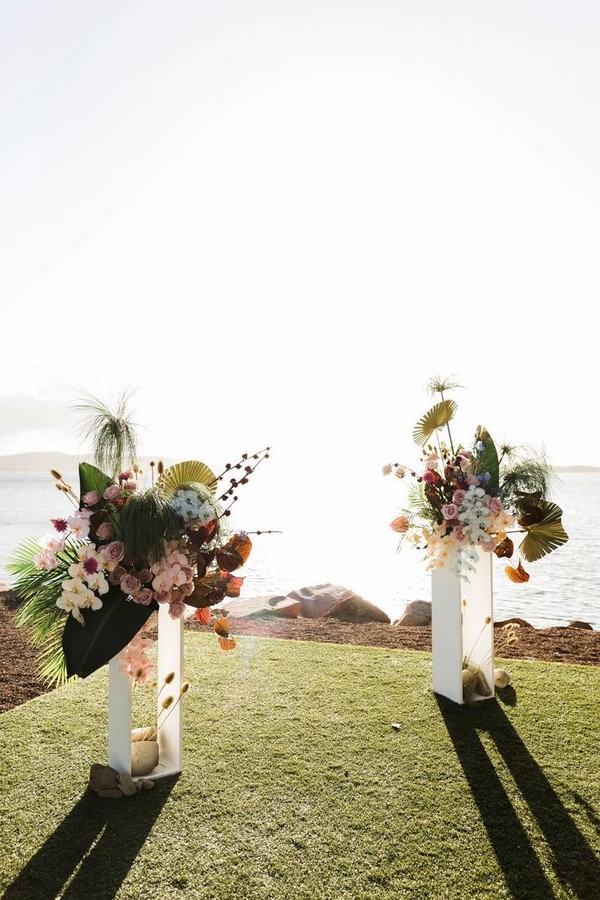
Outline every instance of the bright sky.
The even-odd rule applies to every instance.
[[[35,450],[78,451],[76,421],[67,411],[85,390],[109,401],[128,386],[136,390],[132,404],[147,454],[203,459],[215,469],[244,451],[273,446],[272,468],[261,469],[264,489],[284,506],[293,494],[341,497],[360,515],[361,495],[386,461],[416,462],[419,452],[410,439],[414,423],[431,403],[423,388],[430,374],[455,374],[462,385],[455,434],[467,444],[479,421],[498,439],[544,447],[555,464],[600,464],[599,436],[591,389],[597,383],[598,331],[590,316],[598,302],[600,229],[600,5],[576,0],[437,2],[430,0],[270,0],[217,2],[196,0],[106,0],[100,3],[29,0],[0,6],[0,222],[3,374],[0,384],[0,454]]]

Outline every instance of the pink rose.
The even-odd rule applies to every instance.
[[[466,494],[465,490],[458,489],[454,491],[452,498],[452,502],[458,506],[460,506],[464,501]]]
[[[404,516],[399,516],[393,520],[390,524],[391,529],[398,533],[405,533],[408,531],[409,525],[408,519]]]
[[[467,484],[470,486],[477,486],[479,483],[479,479],[478,477],[473,475],[469,475],[466,480],[467,480]]]
[[[144,588],[139,590],[132,599],[137,603],[143,605],[148,605],[152,602],[154,595],[152,591],[148,588]]]
[[[139,591],[141,587],[139,580],[135,576],[131,575],[126,575],[121,579],[120,584],[121,589],[125,594],[132,595]]]
[[[171,596],[171,591],[157,590],[154,593],[155,598],[159,604],[162,604],[170,602]]]
[[[103,497],[110,502],[113,502],[120,498],[121,494],[121,488],[118,484],[114,484],[107,487],[104,492]]]
[[[502,512],[503,508],[502,504],[499,498],[494,497],[490,499],[489,506],[489,510],[494,514],[498,514]]]
[[[127,572],[125,568],[121,566],[117,566],[113,570],[109,572],[108,579],[110,583],[114,585],[119,584],[123,577],[127,576]]]
[[[181,600],[172,601],[169,605],[169,614],[172,619],[178,619],[182,618],[185,612],[185,605]]]
[[[136,491],[138,486],[137,481],[131,479],[124,482],[123,487],[128,492],[132,493]]]
[[[82,498],[83,502],[86,506],[93,506],[97,504],[100,500],[100,496],[98,492],[94,490],[85,493]]]
[[[453,503],[449,503],[442,506],[441,510],[442,514],[446,520],[452,520],[457,518],[458,514],[458,509],[457,505]]]
[[[118,563],[123,559],[125,547],[121,541],[112,541],[112,542],[104,546],[102,550],[103,555],[107,562],[112,563]]]
[[[108,522],[103,522],[99,524],[96,530],[96,534],[99,540],[107,540],[111,538],[113,534],[113,526]]]
[[[151,582],[153,578],[152,572],[148,569],[143,569],[139,571],[138,576],[140,580],[143,584],[147,584]]]

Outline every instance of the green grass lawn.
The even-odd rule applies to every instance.
[[[491,898],[600,898],[600,668],[519,661],[506,662],[513,681],[501,699],[463,708],[437,700],[431,691],[431,657],[427,653],[242,637],[237,652],[222,654],[212,636],[186,632],[186,676],[193,685],[185,699],[184,770],[181,777],[161,780],[153,790],[122,800],[103,800],[86,790],[90,763],[107,761],[107,670],[0,715],[0,885],[7,898],[270,898]]]

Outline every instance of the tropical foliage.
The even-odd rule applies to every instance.
[[[474,570],[479,551],[493,552],[500,557],[510,559],[514,553],[512,534],[524,535],[518,547],[519,558],[516,565],[506,565],[507,575],[516,583],[527,581],[529,576],[522,566],[521,557],[529,563],[540,559],[569,540],[562,524],[562,511],[548,496],[552,475],[551,468],[542,454],[524,454],[507,444],[498,448],[485,427],[477,426],[471,446],[455,445],[449,426],[458,408],[455,401],[444,398],[444,392],[459,387],[449,379],[441,380],[436,375],[429,384],[430,392],[441,394],[441,399],[418,420],[413,432],[414,441],[423,448],[419,472],[397,463],[384,465],[383,472],[403,478],[409,475],[415,480],[408,497],[408,508],[390,524],[394,531],[424,551],[430,569],[448,565],[464,577]],[[446,432],[446,441],[439,436],[443,428]]]
[[[166,604],[173,619],[192,614],[207,624],[210,619],[210,608],[226,598],[239,596],[244,577],[232,574],[246,562],[252,545],[247,533],[230,534],[225,525],[239,485],[246,483],[258,464],[269,455],[268,448],[251,456],[245,455],[217,477],[206,464],[188,460],[162,472],[156,482],[142,491],[142,472],[136,464],[112,477],[93,464],[79,464],[80,495],[76,495],[57,471],[52,471],[58,486],[74,503],[73,515],[52,520],[53,534],[42,542],[28,541],[15,551],[8,568],[16,578],[14,587],[22,602],[16,618],[39,651],[40,675],[47,683],[58,684],[75,675],[85,677],[100,667],[129,644],[160,604]],[[219,619],[218,637],[223,649],[236,646],[227,629],[226,620]],[[220,488],[225,476],[242,469],[240,477],[230,478],[227,488]]]

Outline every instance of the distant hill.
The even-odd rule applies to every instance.
[[[579,465],[575,465],[573,466],[553,466],[553,471],[559,472],[592,473],[600,473],[600,467]]]
[[[29,453],[0,456],[0,471],[13,472],[33,472],[40,473],[47,472],[51,469],[67,472],[76,472],[80,461],[90,461],[89,458],[57,452],[27,452]]]
[[[19,454],[0,456],[0,472],[20,472],[43,473],[55,469],[62,473],[76,473],[80,462],[91,462],[91,458],[87,456],[74,455],[51,451],[49,452],[31,452]],[[140,459],[140,467],[146,468],[150,459]],[[174,460],[162,459],[165,467],[173,464]]]

